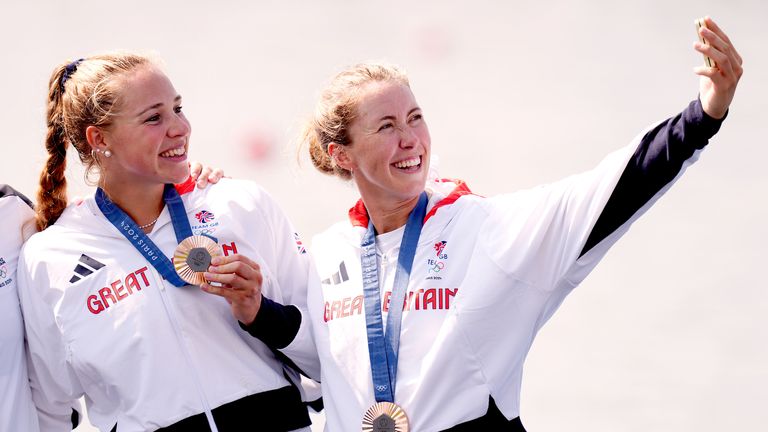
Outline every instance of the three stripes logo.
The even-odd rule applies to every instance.
[[[339,271],[335,273],[328,278],[322,280],[321,283],[327,285],[331,284],[336,285],[349,280],[349,278],[346,267],[344,262],[342,261],[339,266]]]
[[[105,266],[106,265],[84,254],[82,254],[77,265],[74,270],[74,274],[69,282],[74,283],[86,277]]]

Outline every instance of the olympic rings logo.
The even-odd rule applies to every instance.
[[[8,274],[7,267],[5,266],[0,266],[0,278],[6,278],[7,274]]]
[[[445,265],[443,262],[439,261],[437,261],[434,265],[434,266],[429,269],[429,272],[436,272],[434,273],[440,272],[443,268],[444,270]]]

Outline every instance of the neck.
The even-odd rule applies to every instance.
[[[137,225],[146,225],[157,219],[164,206],[163,195],[164,184],[154,184],[142,187],[135,184],[131,184],[124,182],[112,182],[104,181],[99,185],[110,199],[136,222]]]
[[[410,214],[418,203],[419,195],[415,197],[407,200],[383,204],[376,202],[368,203],[363,199],[369,215],[378,234],[383,234],[397,229],[403,226],[407,223]]]

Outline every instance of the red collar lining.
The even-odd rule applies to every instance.
[[[190,176],[187,180],[182,183],[174,185],[179,195],[183,195],[189,193],[193,191],[195,187],[195,180]]]
[[[464,181],[452,179],[440,179],[436,181],[442,183],[447,183],[451,182],[456,184],[456,187],[444,198],[433,206],[424,218],[424,224],[429,219],[436,214],[437,210],[441,207],[452,204],[462,196],[472,194],[472,192]],[[367,228],[369,223],[369,215],[361,198],[348,212],[350,223],[354,226]]]

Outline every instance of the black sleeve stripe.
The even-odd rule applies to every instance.
[[[626,222],[655,195],[676,177],[685,162],[697,151],[705,147],[709,140],[719,129],[724,119],[717,120],[710,117],[703,111],[700,101],[696,99],[681,113],[659,124],[644,136],[624,170],[616,186],[591,232],[580,255],[582,256]]]
[[[79,412],[75,409],[73,408],[71,412],[70,420],[72,425],[72,429],[75,429],[80,423],[80,416]]]
[[[6,184],[0,184],[0,198],[8,197],[12,196],[16,196],[23,200],[24,202],[32,208],[34,207],[31,201],[27,197],[16,190],[10,186]]]
[[[306,402],[304,403],[315,411],[315,412],[320,413],[324,408],[324,403],[322,397],[319,398],[315,400]]]
[[[250,334],[263,342],[269,347],[273,349],[281,349],[286,347],[292,342],[299,330],[302,319],[301,313],[295,306],[289,305],[283,305],[273,301],[263,295],[261,306],[253,323],[247,327],[240,323],[240,326]]]

